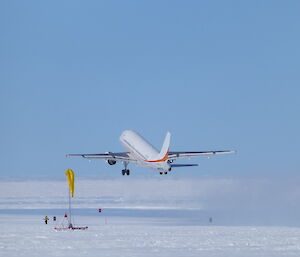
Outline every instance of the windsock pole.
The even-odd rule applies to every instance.
[[[71,194],[70,190],[68,190],[69,192],[69,228],[73,227],[72,223],[72,219],[71,204]]]

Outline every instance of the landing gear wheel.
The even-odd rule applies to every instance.
[[[123,177],[125,174],[127,175],[130,175],[130,170],[128,169],[123,169],[122,172]]]
[[[168,172],[164,172],[164,174],[168,174]]]
[[[131,170],[127,169],[128,163],[128,161],[123,161],[124,166],[124,170],[123,168],[122,173],[123,177],[125,174],[129,176],[130,175],[130,171]]]
[[[164,172],[160,172],[160,175],[164,174],[162,173]]]

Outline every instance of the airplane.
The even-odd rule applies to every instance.
[[[122,175],[130,175],[130,171],[127,167],[129,163],[135,163],[143,167],[148,167],[159,170],[160,174],[168,174],[173,168],[180,167],[185,167],[198,166],[198,164],[173,164],[174,161],[179,158],[187,158],[201,156],[207,156],[219,154],[225,154],[234,153],[236,152],[231,150],[215,151],[184,152],[174,151],[169,151],[169,147],[170,143],[171,133],[167,132],[160,152],[145,139],[140,135],[136,132],[132,130],[124,130],[120,137],[120,140],[123,145],[128,151],[126,152],[109,152],[97,154],[67,154],[66,157],[81,157],[89,159],[101,159],[106,160],[109,165],[114,165],[118,162],[122,162],[124,164],[124,168],[122,171]]]

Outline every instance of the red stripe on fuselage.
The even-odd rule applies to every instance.
[[[164,162],[168,160],[168,150],[167,152],[163,158],[159,160],[148,161],[146,159],[145,162],[153,163],[160,162]]]

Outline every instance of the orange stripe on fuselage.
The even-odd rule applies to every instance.
[[[160,162],[164,162],[168,160],[168,150],[167,152],[163,158],[159,160],[149,161],[145,160],[145,162],[153,163]]]

